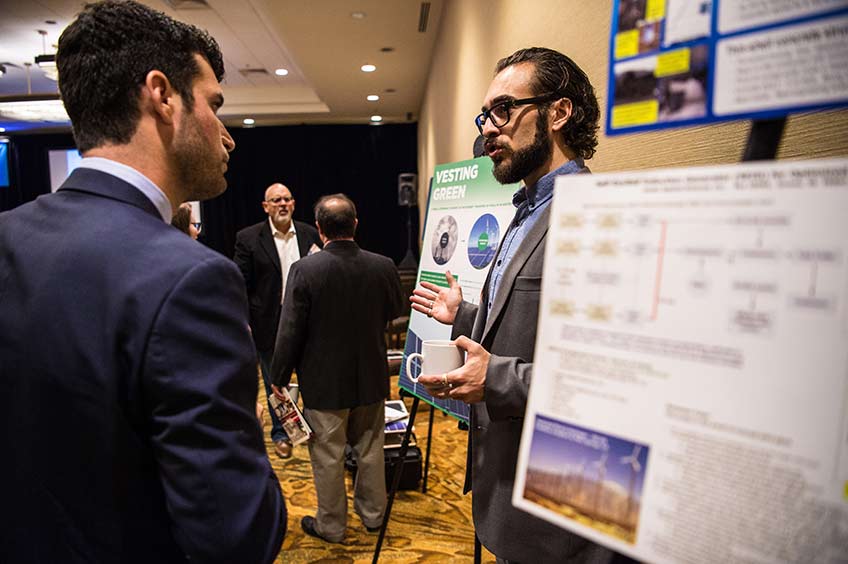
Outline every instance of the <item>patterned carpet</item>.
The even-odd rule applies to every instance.
[[[434,420],[428,488],[426,495],[419,490],[398,492],[380,555],[380,562],[412,563],[417,562],[469,562],[473,560],[474,536],[471,514],[471,495],[462,496],[465,467],[467,433],[458,429],[456,420],[436,410]],[[288,510],[288,529],[277,563],[319,562],[358,563],[371,562],[379,533],[368,533],[352,508],[352,482],[348,473],[348,525],[344,541],[337,545],[305,535],[300,526],[302,516],[314,515],[316,500],[308,451],[305,445],[295,447],[292,458],[283,461],[277,457],[269,437],[270,421],[266,412],[264,419],[266,447],[285,496]],[[424,458],[430,405],[420,402],[415,424],[416,435]],[[484,549],[482,562],[494,562],[494,557]],[[396,378],[392,378],[392,397],[397,399]],[[405,398],[405,403],[410,410],[413,399]]]

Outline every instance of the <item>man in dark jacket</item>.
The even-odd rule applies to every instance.
[[[59,38],[57,61],[62,96],[83,161],[58,190],[0,216],[0,448],[6,454],[0,468],[0,562],[164,562],[268,563],[275,559],[285,534],[287,514],[279,485],[269,463],[254,412],[256,393],[256,356],[248,331],[243,281],[233,263],[169,226],[172,213],[183,201],[213,198],[227,189],[224,174],[234,143],[216,114],[222,103],[223,57],[214,40],[205,33],[136,2],[89,3]]]
[[[292,264],[301,258],[318,250],[321,245],[316,228],[291,218],[295,208],[295,201],[288,187],[280,183],[275,183],[267,188],[262,206],[268,216],[267,220],[243,229],[237,233],[234,259],[244,278],[248,294],[250,322],[253,338],[258,352],[262,374],[267,396],[271,394],[269,374],[280,316],[284,284]],[[277,455],[283,459],[291,457],[292,445],[281,423],[270,405],[268,411],[272,423],[271,436]]]
[[[272,368],[273,382],[278,387],[288,386],[292,372],[296,370],[305,408],[304,415],[315,434],[309,445],[318,502],[317,515],[304,517],[300,523],[307,534],[332,542],[341,542],[345,533],[347,509],[343,462],[345,445],[350,444],[358,465],[354,494],[354,508],[368,530],[376,531],[381,524],[386,504],[383,445],[384,441],[384,401],[388,394],[389,386],[384,327],[404,308],[397,269],[390,259],[360,249],[353,239],[357,223],[355,206],[345,195],[324,196],[315,206],[315,216],[319,234],[325,246],[323,251],[293,264],[288,278]]]

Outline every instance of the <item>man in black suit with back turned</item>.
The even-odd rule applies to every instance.
[[[267,396],[272,394],[269,375],[284,291],[284,283],[294,262],[318,250],[322,244],[315,228],[292,218],[295,207],[295,201],[289,189],[281,183],[274,183],[266,189],[263,209],[268,216],[267,220],[243,229],[237,233],[234,258],[244,278],[248,292],[250,324],[254,341],[258,352],[262,374]],[[281,423],[270,405],[268,411],[272,423],[271,436],[277,455],[284,459],[291,457],[292,445]]]
[[[305,408],[304,415],[316,435],[308,443],[318,501],[317,515],[302,518],[301,526],[307,534],[332,542],[341,542],[345,533],[347,509],[343,462],[345,445],[350,444],[359,468],[354,487],[354,509],[371,532],[381,525],[386,503],[383,445],[384,441],[384,402],[389,390],[389,376],[386,358],[385,327],[390,320],[398,316],[404,306],[397,270],[391,259],[360,249],[353,239],[357,223],[355,206],[345,195],[324,196],[315,207],[316,224],[325,247],[323,251],[303,259],[293,265],[288,278],[272,368],[273,383],[279,388],[288,385],[292,372],[296,370]]]
[[[216,115],[223,103],[223,59],[217,43],[206,33],[136,2],[89,3],[60,36],[57,55],[60,91],[83,160],[57,191],[0,215],[0,446],[0,562],[267,563],[276,558],[286,529],[286,511],[279,485],[269,463],[254,412],[256,397],[256,355],[248,330],[243,280],[233,263],[169,226],[173,211],[184,201],[209,199],[225,191],[228,154],[235,144]]]

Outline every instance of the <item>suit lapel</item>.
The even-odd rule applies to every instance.
[[[296,237],[300,255],[301,259],[305,257],[309,254],[311,244],[307,237],[306,233],[306,229],[302,228],[304,224],[302,224],[299,222],[295,222]]]
[[[282,273],[280,260],[276,245],[273,239],[269,222],[267,219],[259,233],[259,246],[268,256],[272,263],[280,274]]]
[[[488,314],[484,330],[481,336],[481,343],[491,328],[494,321],[501,312],[506,303],[517,276],[529,258],[547,233],[551,205],[547,205],[532,228],[521,242],[519,248],[507,266],[499,283],[497,291],[493,301],[491,310]]]

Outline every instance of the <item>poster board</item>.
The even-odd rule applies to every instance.
[[[449,270],[462,287],[464,300],[476,304],[480,303],[480,294],[499,243],[515,213],[511,200],[519,184],[502,185],[492,177],[492,162],[487,156],[475,159],[439,165],[435,168],[429,196],[416,286],[424,280],[447,288],[445,272]],[[413,310],[411,314],[399,380],[399,387],[462,421],[468,421],[469,411],[467,404],[458,400],[436,398],[429,394],[424,386],[413,382],[406,373],[406,357],[415,352],[421,352],[422,340],[450,338],[451,328]],[[421,366],[413,364],[416,375]]]
[[[702,124],[734,119],[780,117],[788,113],[845,106],[848,101],[848,0],[789,1],[782,0],[616,0],[612,13],[606,121],[606,135]]]
[[[546,252],[534,375],[529,394],[513,497],[515,506],[639,560],[649,562],[770,562],[799,561],[844,562],[848,540],[848,259],[848,158],[579,176],[556,186]]]

